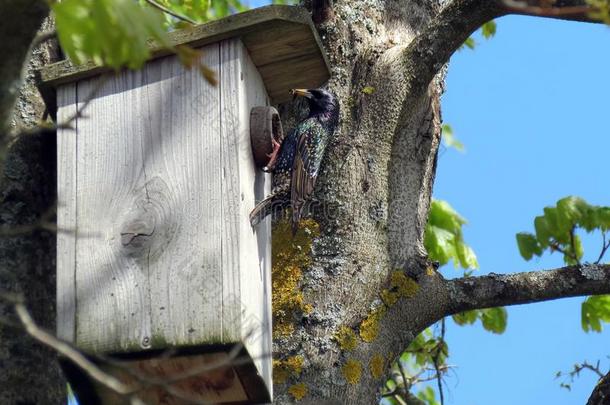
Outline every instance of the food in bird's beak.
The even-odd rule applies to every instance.
[[[312,96],[312,94],[306,89],[291,89],[289,93],[293,95],[293,98],[296,98],[298,96],[306,97],[307,98],[311,98]]]

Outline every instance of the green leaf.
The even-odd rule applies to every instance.
[[[440,403],[436,400],[435,396],[435,392],[431,386],[428,386],[418,392],[416,396],[421,400],[425,402],[428,405],[437,405]]]
[[[534,221],[534,226],[536,234],[536,238],[540,245],[543,249],[549,246],[549,241],[551,237],[551,234],[547,220],[545,216],[537,216]]]
[[[147,40],[154,39],[162,46],[169,46],[166,33],[163,26],[164,19],[161,13],[148,7],[142,7],[134,0],[65,0],[51,4],[56,20],[58,35],[62,48],[74,63],[80,64],[92,60],[97,64],[104,65],[117,69],[124,66],[132,68],[138,68],[146,61],[150,54]]]
[[[478,319],[480,320],[484,329],[493,333],[500,334],[504,332],[506,328],[508,315],[506,309],[503,307],[492,308],[479,310],[472,310],[457,314],[452,317],[455,323],[460,326],[469,325],[473,324]]]
[[[534,255],[539,256],[542,254],[542,248],[535,236],[529,233],[521,232],[516,235],[517,242],[520,254],[525,260],[529,261]]]
[[[460,267],[466,269],[474,269],[478,268],[478,264],[475,253],[469,246],[464,243],[462,235],[462,227],[466,222],[447,202],[439,200],[433,200],[431,204],[425,236],[424,240],[424,244],[430,259],[438,262],[442,265],[447,264],[451,259],[456,267]]]
[[[579,263],[583,256],[584,252],[582,244],[581,239],[578,235],[574,235],[574,245],[573,248],[571,242],[567,250],[570,254],[564,255],[564,262],[569,265],[575,265]]]
[[[497,307],[495,308],[490,308],[481,310],[481,315],[480,315],[483,326],[485,329],[494,333],[499,334],[503,333],[505,331],[507,322],[507,312],[505,308],[501,307]]]
[[[479,267],[478,261],[476,255],[470,246],[466,245],[461,239],[457,240],[456,238],[456,250],[459,261],[460,268],[468,269],[478,269]]]
[[[489,39],[495,35],[496,31],[496,24],[494,20],[487,22],[482,25],[481,30],[482,34],[485,39]]]
[[[597,216],[596,219],[596,224],[601,230],[606,231],[610,229],[610,207],[598,207],[596,211]]]
[[[464,146],[454,135],[451,126],[447,124],[442,124],[442,138],[444,143],[446,147],[451,148],[455,148],[457,151],[462,152],[465,150]]]
[[[448,231],[454,234],[460,233],[462,225],[466,223],[466,220],[459,215],[446,201],[438,200],[433,200],[430,207],[429,218],[428,220],[430,224]]]
[[[573,196],[569,196],[561,199],[557,202],[557,208],[559,215],[561,215],[564,220],[573,225],[578,223],[586,216],[589,209],[590,209],[590,205],[581,198]]]
[[[570,265],[578,264],[584,256],[584,248],[578,230],[583,229],[588,232],[597,230],[604,233],[610,230],[610,207],[589,205],[582,197],[570,196],[558,200],[556,206],[543,208],[544,214],[534,218],[535,242],[529,233],[517,233],[517,242],[521,255],[525,260],[529,260],[535,255],[539,256],[546,250],[563,252],[564,262]]]
[[[460,48],[460,49],[464,46],[465,46],[471,50],[475,48],[476,44],[474,38],[470,37],[468,37]]]
[[[479,317],[479,311],[475,310],[470,310],[472,311],[467,311],[457,314],[453,315],[452,318],[456,324],[461,326],[473,324]]]
[[[569,240],[569,232],[573,225],[569,221],[566,216],[555,207],[545,207],[543,211],[552,239],[553,238],[559,242],[563,243],[567,243]]]
[[[582,303],[581,312],[581,323],[582,327],[585,332],[593,331],[598,332],[602,332],[602,322],[610,323],[610,295],[599,295],[597,296],[590,296]]]
[[[430,259],[437,261],[442,265],[447,264],[449,260],[456,257],[457,255],[454,241],[455,235],[444,229],[434,226],[428,226],[427,228],[424,242]]]

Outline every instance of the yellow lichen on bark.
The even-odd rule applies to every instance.
[[[289,357],[283,362],[285,367],[293,374],[297,376],[301,374],[303,366],[303,362],[304,362],[303,356],[299,355],[295,355],[297,356],[293,356]]]
[[[335,339],[339,345],[342,350],[349,351],[353,350],[357,347],[358,339],[356,333],[352,329],[344,325],[339,328],[339,331],[335,335]]]
[[[294,399],[298,401],[302,399],[307,395],[308,391],[308,390],[307,386],[303,383],[297,383],[299,384],[295,384],[288,388],[288,392]]]
[[[311,305],[304,303],[303,295],[299,287],[302,279],[302,271],[311,264],[311,248],[313,241],[319,234],[319,226],[313,219],[305,219],[300,222],[299,230],[293,239],[290,222],[284,219],[274,225],[272,243],[272,296],[273,330],[274,337],[289,336],[294,330],[294,321],[293,313],[299,311],[307,313],[313,309]]]
[[[359,330],[360,336],[362,340],[368,343],[373,342],[378,335],[380,326],[379,324],[381,319],[386,312],[386,308],[382,306],[372,311],[361,323]]]
[[[362,364],[357,360],[353,359],[349,359],[342,367],[342,373],[347,382],[351,384],[358,384],[360,381],[362,373]]]
[[[288,378],[289,377],[289,373],[287,369],[283,366],[283,362],[279,360],[274,359],[272,363],[273,365],[273,382],[276,384],[284,384]]]
[[[399,270],[392,271],[391,280],[391,285],[392,289],[398,292],[402,296],[407,297],[411,297],[415,296],[420,286],[412,279],[406,275],[403,271]]]
[[[375,354],[374,354],[369,363],[369,370],[373,378],[377,379],[381,377],[383,375],[385,363],[384,358],[381,354],[377,353]]]
[[[381,293],[381,298],[385,305],[389,307],[393,306],[398,300],[400,296],[400,294],[396,291],[392,291],[387,289],[383,289]]]
[[[304,360],[303,356],[298,355],[285,358],[287,359],[281,360],[273,359],[273,379],[274,383],[278,384],[282,384],[286,382],[288,378],[292,376],[297,377],[301,374],[303,367]]]

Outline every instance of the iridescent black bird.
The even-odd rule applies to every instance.
[[[270,160],[265,170],[274,173],[272,194],[258,204],[250,214],[250,220],[253,227],[271,213],[288,207],[292,207],[292,231],[295,235],[301,217],[305,202],[311,199],[326,147],[338,123],[339,113],[339,106],[335,96],[328,91],[321,89],[294,89],[290,92],[296,96],[306,97],[309,105],[309,115],[293,129],[281,144],[275,143],[273,152],[270,156]]]

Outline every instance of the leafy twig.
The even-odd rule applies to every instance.
[[[603,237],[602,244],[602,249],[598,258],[595,264],[599,264],[607,251],[610,247],[610,241],[607,242],[606,239],[606,231],[602,232],[602,239]]]
[[[153,0],[145,0],[146,2],[147,3],[153,7],[158,9],[165,13],[170,15],[178,19],[189,23],[194,25],[198,24],[196,23],[198,22],[186,16],[177,13]]]
[[[441,342],[444,342],[445,332],[445,317],[441,321],[441,333],[438,346],[435,355],[433,359],[436,372],[436,377],[440,400],[441,405],[444,405],[444,396],[442,384],[442,374],[439,366],[441,365],[439,363],[441,351],[443,350],[444,346]]]

